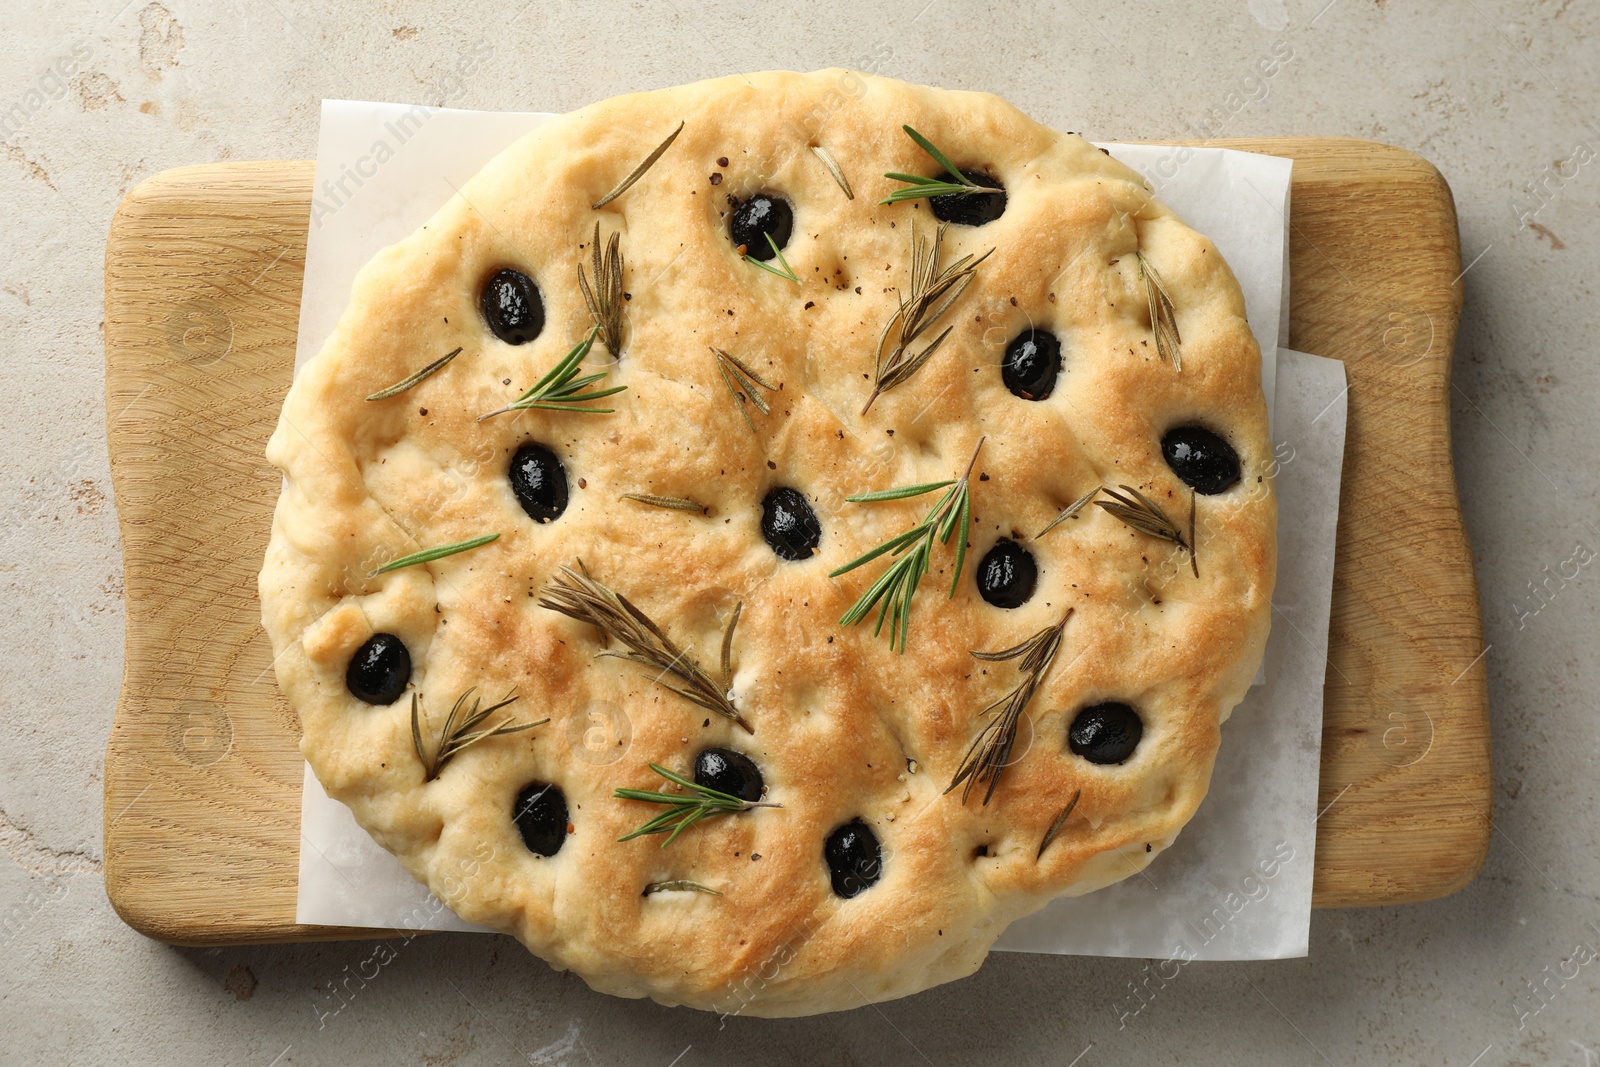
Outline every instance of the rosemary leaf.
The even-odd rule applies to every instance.
[[[753,403],[764,416],[770,412],[769,403],[755,390],[759,387],[776,392],[776,388],[758,375],[739,359],[723,350],[712,347],[721,376],[751,431],[756,433],[756,427],[748,412],[747,403]]]
[[[839,165],[830,152],[823,146],[812,146],[811,150],[823,164],[843,191],[849,201],[854,199],[854,194],[848,181]]]
[[[368,402],[380,401],[391,398],[409,390],[444,367],[462,351],[461,346],[457,348],[419,370],[400,382],[370,395],[365,398]]]
[[[959,514],[956,518],[955,526],[960,532],[956,546],[956,557],[952,575],[952,581],[949,597],[953,599],[956,593],[968,545],[967,535],[970,524],[970,493],[962,493],[960,497]],[[942,530],[943,537],[947,542],[949,535],[949,530]]]
[[[775,267],[764,261],[749,256],[747,252],[743,255],[746,261],[761,269],[800,285],[800,280],[790,267],[772,235],[768,233],[763,233],[765,238],[782,268]]]
[[[916,541],[924,536],[927,531],[923,528],[926,524],[919,525],[877,546],[831,573],[830,577],[841,575],[874,559],[887,552],[897,552],[903,547]]]
[[[698,882],[684,879],[675,879],[666,881],[651,883],[646,886],[642,895],[648,896],[658,892],[681,891],[689,891],[713,895],[722,896],[722,892]]]
[[[1053,841],[1074,809],[1081,797],[1081,789],[1079,789],[1052,822],[1043,837],[1036,854],[1036,861],[1042,857],[1044,851]]]
[[[708,510],[707,506],[685,498],[636,493],[626,493],[620,498],[631,500],[655,507],[666,509],[705,514]]]
[[[913,222],[909,296],[902,292],[897,310],[886,323],[880,335],[875,358],[874,388],[861,412],[864,416],[880,394],[909,379],[925,364],[948,337],[954,327],[948,327],[919,352],[913,353],[912,346],[955,302],[974,278],[977,266],[992,253],[993,249],[976,258],[968,254],[940,271],[939,261],[946,225],[940,222],[930,246],[918,241]],[[892,339],[894,343],[887,356],[883,352]]]
[[[679,126],[659,145],[627,176],[615,187],[592,206],[593,210],[597,210],[624,193],[648,171],[648,170],[671,145],[685,126],[681,120]]]
[[[465,708],[476,687],[469,687],[455,702],[445,721],[438,744],[431,756],[425,751],[420,723],[421,703],[419,693],[412,693],[411,724],[415,750],[424,769],[426,782],[434,780],[453,756],[474,744],[489,738],[523,731],[549,722],[549,718],[515,725],[509,715],[496,726],[478,729],[488,716],[519,698],[514,688],[505,698],[485,708],[481,708],[481,698],[474,698],[470,708]]]
[[[642,836],[661,833],[668,835],[661,847],[669,845],[685,830],[705,819],[719,815],[740,813],[757,808],[782,808],[781,804],[762,801],[751,801],[698,784],[655,763],[648,766],[663,778],[686,789],[682,794],[619,787],[614,794],[615,798],[667,805],[668,809],[652,818],[638,828],[617,840],[623,842]]]
[[[727,626],[725,629],[721,646],[721,675],[724,688],[731,692],[732,686],[731,654],[732,650],[732,639],[742,611],[742,601],[736,603]]]
[[[849,502],[862,503],[912,498],[954,484],[953,478],[942,481],[909,486],[849,496],[845,499]]]
[[[752,735],[754,731],[733,703],[725,688],[712,678],[652,620],[628,600],[589,576],[580,563],[580,570],[564,566],[539,595],[539,605],[595,627],[606,637],[613,638],[628,651],[622,652],[602,651],[600,655],[626,660],[654,671],[652,681],[698,706],[728,718]]]
[[[896,365],[881,377],[861,414],[865,414],[868,408],[882,392],[901,384],[921,369],[948,337],[954,327],[947,327],[921,352]]]
[[[979,185],[960,172],[943,152],[924,136],[909,125],[903,125],[903,129],[910,138],[939,164],[950,175],[948,180],[898,172],[887,172],[884,177],[909,184],[905,187],[894,191],[880,204],[891,204],[918,198],[947,195],[962,196],[1002,193],[1003,190]]]
[[[1172,361],[1175,370],[1181,371],[1181,340],[1176,321],[1174,307],[1156,270],[1141,252],[1137,252],[1136,257],[1149,306],[1152,329],[1159,358]]]
[[[992,662],[1019,659],[1018,669],[1024,677],[1015,688],[985,709],[983,715],[1000,712],[982,728],[969,747],[961,765],[945,792],[947,794],[965,782],[961,803],[966,803],[975,785],[986,782],[988,787],[982,802],[985,806],[992,797],[1005,768],[1010,763],[1020,719],[1030,701],[1041,684],[1061,645],[1063,629],[1075,610],[1069,607],[1058,624],[1043,629],[1016,646],[997,652],[971,652],[976,659]]]
[[[1100,492],[1102,487],[1098,485],[1067,506],[1044,528],[1033,537],[1036,541],[1062,522],[1076,515]]]
[[[607,397],[626,390],[628,386],[617,386],[586,392],[582,390],[606,377],[606,371],[578,377],[578,368],[591,349],[601,329],[597,323],[584,339],[572,348],[565,357],[523,394],[504,408],[479,416],[477,421],[481,422],[494,416],[512,411],[533,409],[595,413],[612,413],[615,409],[580,406],[587,402]]]
[[[580,261],[578,268],[579,285],[598,332],[598,339],[615,358],[621,355],[622,321],[624,304],[622,284],[623,260],[619,246],[620,233],[612,233],[602,256],[600,245],[600,226],[596,221],[592,243],[594,282],[592,289]]]
[[[886,174],[886,177],[909,181],[917,181],[915,185],[895,190],[878,203],[888,205],[921,198],[948,195],[972,195],[1004,192],[1000,189],[978,186],[969,186],[935,180],[917,179],[910,175]]]
[[[950,596],[954,596],[964,562],[970,518],[970,477],[985,439],[980,439],[964,473],[956,480],[917,485],[848,497],[851,502],[873,502],[909,498],[944,488],[945,491],[920,524],[891,538],[829,574],[836,578],[888,552],[899,556],[840,619],[840,625],[855,625],[877,606],[879,612],[874,635],[881,633],[886,620],[890,625],[891,646],[901,653],[905,651],[913,596],[922,576],[927,573],[934,542],[948,543],[952,535],[958,536]]]
[[[904,124],[902,129],[911,139],[946,170],[956,182],[966,185],[975,187],[973,183],[961,173],[942,151],[935,146],[923,135],[908,124]]]
[[[1183,532],[1155,503],[1131,486],[1121,485],[1122,494],[1108,488],[1103,491],[1112,498],[1112,503],[1102,500],[1094,502],[1131,528],[1146,535],[1175,544],[1189,554],[1195,577],[1199,577],[1193,544],[1193,533],[1195,498],[1191,493],[1190,534],[1186,540]]]
[[[373,578],[385,573],[415,565],[429,562],[491,543],[499,537],[500,533],[493,533],[454,543],[423,550],[393,560],[369,572],[367,578]]]

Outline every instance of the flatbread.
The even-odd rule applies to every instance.
[[[378,254],[360,273],[339,326],[292,386],[267,455],[286,477],[259,586],[280,684],[303,724],[303,752],[329,795],[464,919],[513,933],[536,954],[607,993],[761,1016],[803,1015],[893,998],[972,973],[1006,925],[1057,897],[1087,892],[1139,872],[1171,843],[1206,794],[1223,720],[1246,692],[1266,642],[1275,564],[1275,506],[1260,365],[1238,285],[1214,245],[1158,203],[1140,177],[1076,136],[1046,129],[997,98],[833,70],[737,76],[608,100],[544,124],[493,160],[414,235]],[[939,227],[927,198],[883,205],[905,174],[954,180],[903,127],[909,125],[966,171],[1004,185],[1004,210],[992,222],[943,228],[937,269],[969,259],[970,280],[901,355],[915,356],[949,329],[922,367],[866,404],[900,327],[884,332],[912,291],[913,247],[928,255]],[[839,621],[900,556],[886,554],[833,578],[829,574],[924,521],[950,485],[907,499],[853,502],[848,497],[962,477],[970,461],[968,551],[950,596],[960,537],[932,538],[899,651],[893,623]],[[680,832],[618,841],[670,807],[615,795],[618,788],[688,793],[649,765],[689,778],[703,749],[731,749],[755,761],[771,806],[711,815]],[[627,390],[586,404],[503,412],[594,331],[577,268],[593,290],[595,224],[623,257],[620,351],[595,338],[580,371]],[[677,649],[669,670],[628,662],[629,641],[545,605],[585,576],[636,606]],[[1238,455],[1238,481],[1218,492],[1193,492],[1169,465],[1162,441],[1188,425],[1208,428]],[[544,312],[536,337],[508,345],[484,317],[484,285],[506,267],[532,279]],[[1068,742],[1081,712],[1112,702],[1134,708],[1143,732],[1123,762],[1093,763]],[[535,443],[559,459],[568,495],[557,516],[538,522],[512,489],[512,459]],[[730,217],[759,193],[792,207],[792,230],[764,271],[730,234]],[[1059,373],[1043,397],[1017,394],[1001,369],[1009,346],[1030,329],[1060,341]],[[485,705],[517,695],[478,726],[543,724],[475,741],[427,776],[451,707],[468,690]],[[350,664],[380,633],[410,656],[391,704],[353,696]],[[952,785],[1018,685],[1033,679],[996,780]],[[555,785],[568,817],[552,855],[537,855],[513,815],[530,786]],[[815,547],[783,559],[769,541],[776,488],[794,489],[816,520]],[[859,820],[880,848],[842,896],[824,842]],[[988,603],[977,580],[1022,552],[1037,574],[1019,607]],[[1174,538],[1119,518],[1106,490],[1041,536],[1047,524],[1099,486],[1160,514]],[[1052,631],[1060,647],[1041,673],[971,654],[1007,650]],[[494,542],[372,576],[386,561],[492,534]],[[625,192],[593,208],[681,124],[677,138]],[[438,371],[387,399],[367,399],[459,348]],[[728,679],[721,676],[722,640],[737,605]],[[1117,748],[1115,715],[1091,741]],[[719,691],[751,730],[714,708]],[[691,660],[711,690],[685,682]]]

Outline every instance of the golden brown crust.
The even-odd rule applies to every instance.
[[[1205,794],[1223,720],[1245,692],[1266,640],[1275,562],[1275,500],[1258,473],[1270,457],[1259,365],[1236,282],[1214,247],[1154,200],[1136,175],[1075,136],[1052,133],[993,96],[942,91],[837,71],[743,75],[607,101],[550,122],[503,152],[421,230],[365,266],[334,335],[295,380],[268,454],[287,476],[261,581],[264,623],[274,643],[279,681],[303,721],[305,754],[329,794],[464,918],[513,932],[537,954],[610,993],[761,1015],[810,1014],[901,995],[972,972],[1007,923],[1058,896],[1085,892],[1138,871],[1175,837]],[[953,477],[985,436],[972,487],[971,568],[998,536],[1031,535],[1093,485],[1134,485],[1185,520],[1190,496],[1160,455],[1164,431],[1195,420],[1224,433],[1243,459],[1245,483],[1198,502],[1198,579],[1181,552],[1091,507],[1029,546],[1041,567],[1037,593],[1010,612],[983,603],[968,576],[947,600],[952,551],[941,545],[916,596],[907,652],[838,619],[882,569],[828,572],[919,520],[934,498],[862,506],[845,495]],[[890,171],[933,172],[900,124],[1003,179],[1009,204],[997,222],[948,230],[945,261],[995,248],[946,320],[956,328],[929,365],[862,415],[878,334],[905,283],[912,228],[932,234],[926,202],[881,207]],[[734,644],[735,698],[754,735],[671,694],[634,665],[597,656],[596,631],[538,606],[537,592],[573,559],[645,610],[713,672],[727,613],[744,604]],[[371,708],[347,693],[345,664],[373,632],[403,638],[432,723],[465,688],[522,694],[508,710],[549,724],[476,745],[428,783],[412,746],[409,699]],[[575,276],[595,224],[621,235],[629,296],[621,362],[597,347],[591,360],[627,389],[610,415],[527,411],[478,422],[547,371],[591,325]],[[659,788],[650,760],[686,773],[705,745],[740,748],[760,764],[776,808],[708,820],[663,849],[659,837],[616,842],[657,810],[612,796],[617,787]],[[1007,648],[1054,622],[1075,611],[992,803],[944,793],[989,705],[1017,682],[1014,663],[980,664],[967,651]],[[781,190],[797,212],[786,254],[800,287],[742,262],[727,238],[727,196]],[[1077,708],[1113,698],[1139,707],[1147,732],[1127,764],[1095,767],[1067,751],[1064,732]],[[548,320],[537,341],[511,348],[489,333],[475,304],[485,278],[514,265],[538,281]],[[529,440],[558,452],[571,482],[571,504],[555,523],[530,523],[505,477],[511,452]],[[1055,393],[1038,403],[1011,396],[997,370],[1004,343],[1031,324],[1061,336],[1065,366]],[[832,894],[821,843],[831,829],[860,816],[885,845],[882,881],[848,901]],[[818,554],[800,563],[777,560],[759,532],[760,500],[776,484],[802,490],[824,526]],[[533,779],[561,785],[573,828],[555,857],[531,855],[510,820],[514,795]],[[1156,356],[1135,248],[1159,267],[1183,333],[1182,371]],[[729,350],[779,389],[751,432],[717,374],[710,347]],[[407,552],[496,531],[493,545],[369,579],[370,568]],[[683,133],[641,181],[598,212],[589,207],[682,120]],[[459,345],[448,368],[392,401],[363,400]],[[690,498],[710,506],[705,516],[620,500],[629,491]],[[648,882],[696,879],[723,892],[640,894]],[[808,146],[829,148],[857,192],[850,201]],[[1044,829],[1077,791],[1078,807],[1039,859]]]

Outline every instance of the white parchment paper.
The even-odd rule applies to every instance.
[[[1213,239],[1241,282],[1251,327],[1262,347],[1264,385],[1277,441],[1280,561],[1273,632],[1259,683],[1227,724],[1211,793],[1177,843],[1140,876],[1086,897],[1059,901],[1008,931],[998,947],[1011,950],[1189,959],[1271,958],[1304,954],[1308,929],[1323,678],[1344,417],[1342,364],[1296,353],[1277,351],[1287,332],[1286,219],[1291,161],[1228,150],[1107,145],[1115,156],[1144,173],[1178,215]],[[373,254],[417,229],[496,153],[551,116],[540,113],[475,112],[366,102],[324,101],[295,366],[318,352],[344,309],[355,274]],[[361,829],[344,806],[327,798],[308,766],[303,782],[298,923],[388,929],[478,930],[454,916]]]

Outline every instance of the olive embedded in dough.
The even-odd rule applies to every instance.
[[[771,260],[775,255],[772,245],[780,249],[787,245],[792,231],[793,212],[788,202],[782,198],[768,194],[758,194],[736,204],[729,221],[729,233],[735,248],[743,248],[745,256],[762,261]],[[768,235],[773,239],[770,245],[767,239]]]
[[[824,844],[823,856],[829,870],[833,891],[841,898],[852,898],[876,884],[882,875],[881,847],[875,834],[865,822],[857,818],[838,827],[829,834]]]
[[[566,509],[569,498],[569,487],[564,465],[554,452],[542,445],[530,442],[521,446],[514,455],[508,472],[513,491],[521,507],[537,523],[547,523],[559,517]]]
[[[981,595],[986,602],[994,606],[1007,609],[1019,607],[1031,597],[1036,588],[1038,572],[1036,561],[1031,553],[1010,539],[1002,538],[982,557],[976,570],[976,581]]]
[[[1190,425],[1176,428],[1168,432],[1162,440],[1162,449],[1165,460],[1177,476],[1201,495],[1214,495],[1224,492],[1240,481],[1241,467],[1239,456],[1233,447],[1218,434],[1199,426]]]
[[[568,807],[563,793],[559,787],[548,783],[532,782],[518,793],[512,812],[512,817],[526,847],[536,855],[547,857],[555,855],[564,844],[568,831]]]
[[[822,530],[814,511],[801,493],[793,488],[780,487],[772,489],[763,500],[761,526],[764,538],[775,553],[782,559],[796,561],[809,558],[818,546]]]
[[[507,268],[496,271],[488,280],[481,294],[480,307],[485,320],[496,337],[510,345],[522,345],[535,339],[541,333],[545,318],[542,298],[537,286],[530,277],[517,270]]]
[[[706,748],[697,755],[694,767],[694,781],[700,785],[753,803],[760,800],[765,787],[760,769],[748,756],[732,750],[720,748]]]
[[[1069,730],[1069,746],[1072,752],[1094,764],[1122,764],[1133,754],[1142,736],[1143,724],[1138,712],[1129,705],[1118,702],[1107,702],[1083,708],[1075,717]]]
[[[981,171],[962,169],[961,174],[975,184],[984,188],[1002,190],[998,193],[961,194],[957,193],[942,194],[929,198],[930,208],[937,219],[955,224],[977,227],[1000,218],[1006,208],[1007,195],[1001,182]],[[948,173],[938,177],[949,178]]]
[[[1053,392],[1061,367],[1061,346],[1059,340],[1053,333],[1043,330],[1029,329],[1022,332],[1007,345],[1001,365],[1002,381],[1013,394],[1025,400],[1038,401],[1047,398]]]
[[[352,657],[347,668],[346,680],[349,691],[360,700],[372,705],[390,705],[400,698],[410,680],[412,666],[409,651],[399,637],[389,633],[377,633],[364,642]]]

